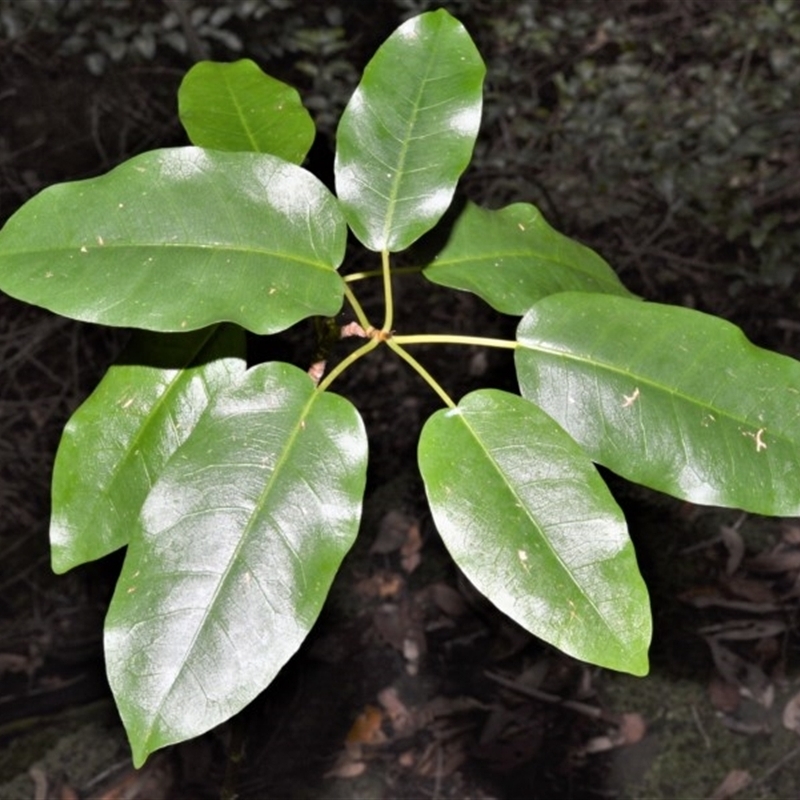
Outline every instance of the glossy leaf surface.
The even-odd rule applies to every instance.
[[[521,316],[538,300],[547,295],[570,290],[630,295],[606,262],[592,250],[557,232],[546,222],[537,208],[529,204],[518,203],[496,211],[487,210],[468,202],[455,222],[445,245],[422,273],[431,281],[447,287],[474,292],[498,312]]]
[[[61,573],[83,563],[100,558],[128,543],[147,494],[173,452],[188,438],[211,397],[245,373],[245,339],[243,330],[232,326],[219,326],[185,334],[158,334],[139,332],[117,362],[110,369],[92,394],[71,417],[61,439],[54,466],[50,534],[53,571]]]
[[[178,94],[179,116],[191,142],[200,147],[231,151],[246,151],[272,154],[299,165],[308,153],[315,137],[315,126],[297,91],[288,85],[267,75],[251,60],[243,59],[232,63],[199,62],[190,69],[181,83]]]
[[[0,289],[17,298],[79,320],[159,331],[188,331],[229,320],[257,333],[276,333],[309,316],[336,314],[343,300],[343,283],[336,270],[345,254],[346,226],[335,199],[320,181],[306,171],[271,155],[212,151],[189,147],[153,151],[137,156],[100,178],[49,187],[26,203],[0,231]]]
[[[250,369],[238,384],[217,394],[184,444],[175,453],[153,486],[140,515],[141,530],[132,540],[106,622],[105,643],[108,677],[132,746],[137,767],[153,750],[203,733],[238,712],[269,684],[306,636],[317,617],[334,576],[357,531],[365,482],[367,446],[363,423],[351,403],[338,396],[317,391],[307,375],[289,364],[269,363]]]
[[[547,415],[518,396],[495,390],[480,390],[466,396],[455,409],[438,411],[424,425],[419,446],[419,462],[434,520],[448,550],[472,583],[503,612],[539,637],[579,659],[636,674],[645,674],[651,630],[648,600],[622,514],[596,470],[577,444]]]
[[[345,110],[338,127],[335,169],[336,187],[347,221],[360,241],[371,250],[402,251],[437,222],[451,203],[457,180],[469,162],[480,123],[484,64],[465,28],[443,9],[409,19],[386,40],[366,67],[363,77]]]
[[[733,324],[696,311],[602,295],[569,293],[549,297],[536,304],[520,323],[515,357],[521,393],[549,413],[581,444],[592,459],[631,480],[695,503],[737,507],[755,513],[791,516],[800,514],[800,362],[756,347]]]

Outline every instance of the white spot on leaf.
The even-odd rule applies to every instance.
[[[622,406],[624,408],[628,408],[632,406],[638,399],[640,395],[640,391],[637,386],[631,396],[623,395],[624,399]]]

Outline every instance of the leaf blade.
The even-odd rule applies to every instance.
[[[445,245],[423,269],[423,275],[433,283],[475,293],[496,310],[503,313],[521,316],[536,302],[546,295],[566,291],[601,292],[626,296],[630,295],[609,265],[595,252],[558,232],[546,222],[537,208],[527,203],[517,203],[495,211],[484,209],[469,201],[455,222]]]
[[[359,240],[371,250],[402,251],[437,222],[450,204],[458,178],[469,162],[480,122],[484,63],[464,27],[442,9],[410,19],[387,39],[364,70],[363,77],[344,112],[337,131],[335,174],[337,191],[346,219]]]
[[[189,331],[229,320],[261,335],[280,331],[309,316],[335,314],[343,302],[343,283],[336,270],[344,256],[346,225],[333,195],[311,174],[272,155],[249,153],[228,153],[190,147],[152,151],[133,158],[100,178],[49,187],[26,203],[0,231],[0,289],[17,298],[79,320],[165,332]]]
[[[756,347],[733,324],[693,310],[606,296],[571,293],[544,298],[520,322],[515,360],[522,394],[545,410],[581,444],[592,459],[631,480],[695,503],[741,508],[756,513],[792,516],[800,512],[800,467],[796,455],[800,447],[797,419],[800,414],[800,362]]]
[[[139,332],[93,392],[67,422],[56,456],[52,484],[52,512],[50,526],[51,558],[54,572],[62,573],[78,565],[95,560],[128,544],[141,507],[150,489],[152,477],[158,475],[174,451],[189,436],[213,394],[245,371],[245,342],[242,330],[228,325],[185,334],[169,335]]]
[[[232,63],[198,62],[184,76],[178,91],[178,107],[180,120],[192,144],[201,147],[230,151],[246,151],[272,154],[295,164],[302,163],[314,140],[315,128],[312,118],[301,102],[300,96],[294,88],[266,74],[251,59],[242,59]]]
[[[436,412],[424,426],[419,447],[419,462],[434,519],[448,550],[473,584],[507,615],[538,636],[579,659],[641,675],[647,671],[647,649],[651,631],[646,589],[637,567],[622,513],[586,456],[557,424],[534,406],[518,396],[494,390],[479,390],[464,397],[455,410]]]
[[[133,748],[135,764],[141,765],[149,753],[168,744],[196,736],[237,712],[267,685],[302,642],[316,618],[334,576],[357,531],[366,472],[366,439],[363,424],[354,408],[343,398],[317,391],[306,374],[287,364],[271,363],[252,368],[237,386],[217,395],[189,439],[175,454],[150,494],[140,517],[142,532],[131,544],[106,622],[105,642],[109,679]]]

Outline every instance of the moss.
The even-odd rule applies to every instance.
[[[33,786],[28,771],[32,766],[39,766],[46,775],[63,778],[73,787],[82,787],[113,763],[131,756],[124,733],[112,712],[110,702],[103,701],[64,713],[56,720],[47,719],[32,725],[27,733],[16,736],[0,753],[0,782],[0,800],[13,800],[33,796]]]
[[[771,734],[747,735],[737,734],[724,727],[711,705],[703,685],[696,681],[680,680],[655,673],[642,680],[622,675],[607,676],[604,689],[605,698],[611,707],[643,714],[649,723],[648,736],[637,745],[617,750],[612,757],[611,782],[621,800],[657,800],[661,798],[708,798],[731,770],[741,769],[749,771],[754,782],[746,789],[747,800],[777,800],[793,796],[796,791],[796,764],[790,761],[769,776],[767,771],[797,746],[797,736],[782,727],[775,711],[770,722]]]

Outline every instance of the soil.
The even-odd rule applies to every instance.
[[[651,675],[640,680],[576,663],[518,628],[480,596],[452,564],[432,524],[416,466],[416,435],[439,401],[426,385],[383,348],[335,383],[362,411],[370,437],[370,468],[362,528],[311,636],[273,684],[238,717],[204,736],[157,754],[136,772],[103,674],[102,621],[121,563],[121,553],[57,577],[50,572],[47,537],[50,470],[60,431],[124,344],[126,332],[79,325],[0,296],[0,764],[0,800],[31,798],[177,799],[348,798],[631,798],[705,797],[796,798],[800,777],[798,690],[797,581],[800,523],[690,506],[608,478],[626,513],[652,601],[655,628]],[[181,142],[172,99],[183,69],[160,64],[90,79],[81,64],[43,56],[43,50],[4,53],[0,153],[2,218],[33,192],[52,182],[95,174],[144,149]],[[399,330],[406,307],[426,328],[507,336],[510,325],[471,295],[437,291],[419,278],[398,281]],[[724,288],[704,281],[686,291],[726,310],[755,340],[791,355],[800,356],[799,327],[791,325],[793,302],[784,292],[731,303]],[[515,387],[509,357],[500,351],[429,349],[418,356],[457,398],[478,386]],[[305,365],[309,330],[304,325],[265,346]],[[253,342],[252,359],[263,358],[262,344]]]

